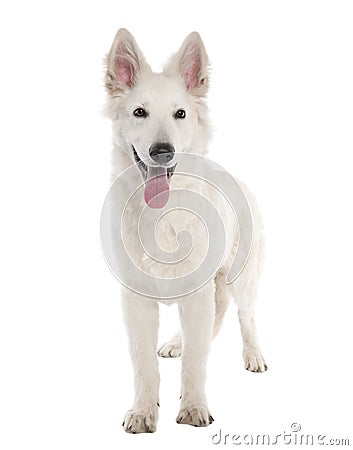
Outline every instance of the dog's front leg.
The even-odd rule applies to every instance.
[[[158,416],[159,384],[159,379],[158,364],[156,352],[158,329],[158,303],[154,300],[140,296],[130,291],[124,290],[122,297],[124,318],[128,335],[130,353],[134,371],[135,387],[135,399],[133,407],[126,414],[123,425],[125,430],[130,433],[137,433],[152,432],[156,431],[156,427]]]
[[[214,291],[214,284],[211,282],[191,296],[186,297],[179,301],[179,310],[182,329],[184,346],[182,356],[182,375],[181,398],[180,410],[177,419],[177,423],[188,424],[195,426],[207,426],[214,421],[208,410],[207,402],[205,393],[206,371],[207,360],[213,332],[215,312]]]

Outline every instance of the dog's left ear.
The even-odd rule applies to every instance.
[[[208,90],[209,68],[208,56],[200,36],[197,32],[193,32],[186,37],[179,50],[171,59],[165,68],[164,73],[171,76],[177,73],[181,76],[187,90],[192,94],[200,97],[205,96]]]
[[[127,92],[135,85],[138,78],[142,72],[151,71],[150,67],[147,63],[132,34],[127,29],[119,29],[116,35],[110,51],[106,59],[106,87],[109,94],[116,96]]]

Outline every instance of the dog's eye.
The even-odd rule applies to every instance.
[[[135,109],[133,113],[135,117],[139,117],[142,118],[147,117],[147,112],[142,108],[138,108],[136,109]]]
[[[186,117],[186,113],[185,110],[181,109],[179,109],[179,111],[178,109],[174,115],[175,118],[178,119],[184,119]]]

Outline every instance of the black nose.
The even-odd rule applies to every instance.
[[[174,147],[170,144],[165,142],[159,142],[161,143],[156,143],[151,146],[149,152],[151,158],[156,162],[160,164],[165,164],[169,162],[173,159],[175,151]]]

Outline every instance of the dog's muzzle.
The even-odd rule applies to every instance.
[[[171,176],[173,175],[177,162],[170,168],[169,163],[174,159],[175,149],[170,143],[156,143],[151,146],[149,152],[150,157],[155,164],[153,165],[147,165],[140,159],[134,147],[132,147],[135,161],[142,174],[144,181],[144,198],[147,204],[152,208],[163,208],[167,203],[169,196],[170,187],[169,185]]]
[[[175,151],[174,147],[170,144],[166,142],[160,142],[152,145],[149,150],[149,154],[152,160],[161,165],[168,164],[174,157]]]

